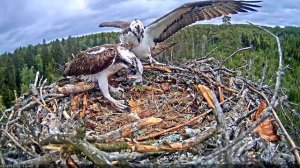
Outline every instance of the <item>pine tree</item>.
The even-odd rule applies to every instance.
[[[223,24],[226,25],[230,25],[231,23],[231,17],[229,16],[224,16],[222,19]]]
[[[47,70],[45,69],[49,62],[50,62],[51,58],[49,54],[48,48],[46,42],[45,38],[44,40],[43,38],[42,50],[41,48],[41,53],[43,64],[43,72],[44,72]]]
[[[24,93],[28,91],[29,89],[29,85],[33,83],[35,81],[33,81],[35,76],[34,72],[34,68],[32,67],[29,69],[26,65],[22,68],[21,73],[21,92]]]
[[[49,83],[51,83],[57,79],[57,75],[56,74],[58,73],[55,73],[55,62],[53,58],[52,58],[46,67],[45,74],[47,78]]]
[[[35,71],[38,71],[43,74],[44,71],[43,62],[42,56],[39,54],[38,53],[35,57],[34,62]]]

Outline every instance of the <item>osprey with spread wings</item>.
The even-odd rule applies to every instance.
[[[121,43],[128,45],[130,50],[139,58],[142,59],[149,58],[150,63],[155,63],[160,64],[151,56],[151,49],[159,43],[164,41],[183,28],[198,21],[205,20],[210,20],[210,19],[231,14],[236,14],[240,12],[256,11],[255,7],[256,8],[261,7],[256,4],[262,1],[252,1],[230,0],[212,0],[210,1],[202,1],[187,3],[177,8],[158,19],[145,27],[142,22],[136,19],[131,22],[118,21],[112,22],[105,22],[100,24],[99,27],[114,27],[123,29],[120,35],[120,39]]]

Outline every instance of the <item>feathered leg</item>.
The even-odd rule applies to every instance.
[[[114,87],[110,85],[109,84],[109,89],[111,92],[119,94],[121,92],[125,92],[123,91],[125,90],[120,87]]]
[[[111,96],[109,92],[109,88],[108,79],[107,75],[104,73],[98,73],[100,74],[96,76],[98,77],[96,77],[99,85],[99,87],[102,92],[103,96],[109,100],[110,101],[118,107],[116,108],[124,109],[128,107],[125,105],[125,101],[123,100],[116,100],[112,97]]]

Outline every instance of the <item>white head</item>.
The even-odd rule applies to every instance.
[[[144,36],[144,27],[143,23],[139,20],[136,19],[134,20],[130,23],[129,28],[133,34],[137,37],[139,42],[141,41],[141,40]]]

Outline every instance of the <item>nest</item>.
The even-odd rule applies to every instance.
[[[286,140],[271,112],[266,112],[274,91],[268,86],[260,87],[256,84],[242,77],[239,72],[220,67],[220,63],[213,59],[204,59],[202,60],[192,60],[178,67],[172,66],[144,66],[145,71],[143,84],[134,86],[121,74],[117,77],[111,77],[110,82],[123,88],[125,92],[112,95],[128,102],[129,109],[122,111],[118,110],[108,101],[104,98],[94,83],[85,83],[75,78],[64,78],[48,86],[44,86],[46,81],[40,80],[38,74],[30,92],[17,99],[13,107],[5,111],[1,134],[1,164],[31,164],[38,165],[53,164],[60,166],[100,165],[129,166],[137,167],[152,166],[160,167],[173,166],[213,165],[226,163],[263,165],[276,164],[286,166],[294,164],[295,160]]]

